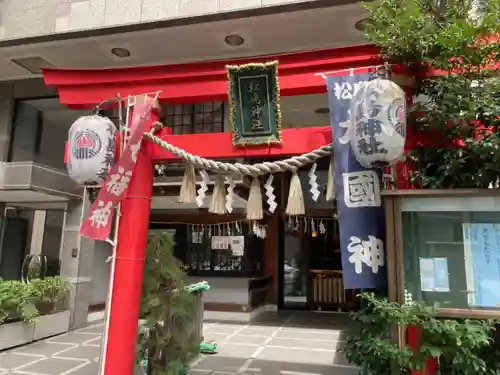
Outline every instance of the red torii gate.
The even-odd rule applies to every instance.
[[[61,103],[73,108],[88,107],[114,97],[119,93],[122,97],[139,95],[161,91],[159,99],[172,103],[187,103],[223,100],[227,98],[226,64],[231,65],[273,60],[279,60],[280,87],[282,96],[326,93],[324,78],[315,74],[320,72],[345,70],[334,74],[344,75],[346,69],[366,67],[381,63],[377,49],[370,44],[336,49],[252,58],[242,60],[220,61],[167,66],[95,70],[75,70],[43,69],[45,84],[57,87]],[[104,375],[131,375],[133,371],[144,263],[153,185],[153,162],[176,159],[173,155],[145,140],[138,155],[133,176],[125,196],[121,203],[121,215],[118,233],[114,276],[111,287],[113,292],[110,304],[110,319],[108,327]],[[168,128],[158,135],[169,142],[188,151],[195,150],[197,155],[207,158],[225,158],[283,156],[302,154],[330,143],[332,139],[331,126],[322,127],[286,129],[282,131],[282,145],[250,148],[237,148],[232,146],[231,133],[169,135]],[[149,129],[159,118],[158,111],[154,110],[148,121]]]
[[[115,256],[115,267],[112,285],[112,295],[109,308],[110,317],[106,339],[104,375],[114,375],[119,374],[130,375],[133,367],[139,315],[139,303],[141,297],[144,263],[150,215],[152,194],[154,180],[153,171],[154,162],[166,158],[171,158],[158,146],[144,139],[138,155],[132,178],[121,204],[120,219]],[[317,128],[290,129],[283,132],[283,142],[289,142],[289,148],[273,149],[274,148],[261,149],[257,155],[281,155],[285,152],[293,154],[297,153],[301,154],[331,143],[331,129]],[[151,129],[154,123],[159,120],[159,111],[154,109],[148,120],[148,128]],[[173,142],[180,137],[167,135],[166,139]],[[157,135],[164,137],[167,130]],[[188,149],[197,149],[192,143]],[[207,144],[206,138],[202,141]]]

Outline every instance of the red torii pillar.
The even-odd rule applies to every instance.
[[[125,196],[121,203],[121,209],[117,243],[114,276],[111,287],[110,316],[107,329],[105,355],[104,371],[104,375],[132,375],[134,370],[135,355],[144,267],[154,179],[153,170],[152,150],[154,146],[150,141],[143,140],[137,159],[132,178]],[[159,121],[159,114],[156,102],[149,118],[149,130],[154,122]]]

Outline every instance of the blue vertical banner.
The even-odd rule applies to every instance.
[[[329,105],[333,134],[333,144],[334,172],[339,223],[341,252],[344,289],[368,289],[385,287],[387,283],[387,278],[385,258],[385,217],[380,195],[382,170],[362,167],[355,158],[350,145],[348,127],[351,126],[350,114],[352,99],[357,89],[364,83],[371,79],[372,73],[345,76],[331,76],[326,78],[329,100]]]

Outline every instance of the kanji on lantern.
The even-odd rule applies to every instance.
[[[390,165],[394,163],[400,158],[404,151],[406,132],[406,107],[404,91],[398,85],[387,79],[378,78],[362,85],[353,96],[350,114],[349,134],[348,138],[354,155],[359,163],[367,168]]]
[[[134,114],[130,126],[130,136],[121,156],[117,163],[111,168],[95,202],[91,206],[89,214],[83,222],[81,229],[81,235],[94,240],[105,240],[109,238],[114,210],[125,196],[133,175],[133,171],[136,164],[142,143],[142,136],[148,129],[148,118],[151,112],[152,105],[149,103],[139,103],[134,108]]]
[[[114,124],[108,118],[95,115],[81,117],[74,122],[70,128],[68,135],[69,144],[68,161],[67,166],[70,177],[78,183],[82,184],[90,182],[102,183],[107,176],[110,169],[115,164],[116,146],[116,129]]]

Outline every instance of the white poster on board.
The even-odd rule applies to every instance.
[[[232,252],[234,256],[243,256],[244,254],[244,236],[231,236],[230,239],[230,244]]]
[[[437,257],[433,258],[419,258],[421,292],[449,292],[450,290],[449,280],[448,261],[446,257]]]
[[[224,250],[229,249],[229,247],[230,237],[226,236],[212,236],[211,239],[211,248],[214,250]]]
[[[486,308],[497,308],[500,304],[500,225],[496,223],[463,223],[464,243],[464,254],[466,270],[467,292],[469,305]]]
[[[434,271],[433,262],[432,258],[419,258],[420,278],[420,287],[421,291],[430,292],[434,291]]]

